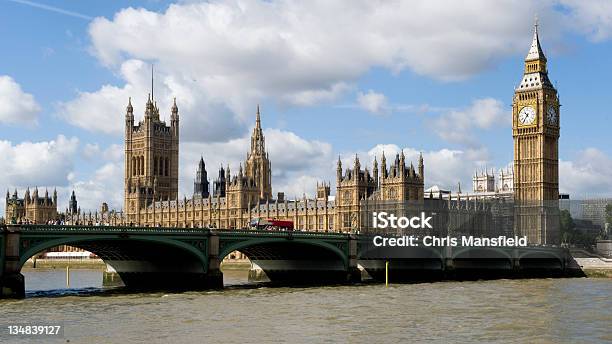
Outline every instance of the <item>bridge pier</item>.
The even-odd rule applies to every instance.
[[[20,259],[19,250],[20,236],[21,228],[16,226],[8,226],[4,229],[0,228],[0,298],[25,298],[25,281],[24,277],[20,272]]]
[[[362,274],[358,267],[358,241],[357,237],[353,234],[349,235],[348,250],[348,257],[347,278],[347,282],[352,283],[357,283],[362,281],[361,275]]]
[[[206,274],[204,278],[204,288],[220,289],[223,288],[223,275],[220,269],[220,264],[223,257],[219,258],[219,247],[220,249],[219,241],[219,237],[216,231],[211,230],[209,233],[208,244],[208,265]]]

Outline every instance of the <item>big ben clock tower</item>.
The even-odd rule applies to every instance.
[[[536,22],[532,44],[525,59],[524,73],[514,95],[513,105],[514,171],[515,225],[516,235],[527,235],[529,244],[557,244],[559,240],[558,197],[559,193],[558,172],[558,142],[560,133],[559,109],[560,105],[557,92],[548,78],[547,61],[540,44],[538,34],[538,26]]]

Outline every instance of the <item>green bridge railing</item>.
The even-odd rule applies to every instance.
[[[41,225],[27,224],[25,225],[0,225],[0,231],[7,229],[9,227],[19,227],[22,232],[73,233],[113,233],[168,234],[209,234],[211,231],[224,236],[242,236],[246,235],[253,236],[286,237],[291,236],[321,238],[345,238],[351,234],[344,233],[307,231],[286,231],[264,230],[248,230],[197,228],[169,227],[144,227],[122,226],[108,226],[104,225],[100,226],[66,225]]]

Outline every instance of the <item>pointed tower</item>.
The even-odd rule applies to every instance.
[[[125,164],[124,187],[124,209],[126,216],[126,221],[137,225],[143,223],[145,219],[140,217],[141,209],[160,199],[176,199],[178,195],[179,132],[178,111],[175,99],[171,108],[171,124],[169,125],[160,120],[159,109],[153,97],[153,73],[152,76],[151,92],[146,102],[143,120],[135,125],[134,120],[133,108],[130,97],[126,110],[125,123]]]
[[[424,162],[422,152],[419,155],[418,169],[418,173],[421,180],[424,181]]]
[[[337,167],[337,184],[339,184],[342,180],[342,164],[340,155],[338,156]]]
[[[77,199],[75,193],[75,192],[73,189],[69,202],[69,212],[72,214],[77,214],[78,210],[78,206]]]
[[[559,119],[559,100],[557,92],[548,77],[547,60],[543,52],[539,39],[538,26],[536,21],[532,42],[524,63],[524,71],[521,80],[514,93],[513,102],[514,176],[514,197],[519,210],[516,214],[515,223],[515,232],[519,235],[527,235],[530,244],[554,244],[559,242],[559,234],[558,217],[553,214],[554,203],[558,201],[559,188],[558,183],[558,142],[560,134]]]
[[[259,198],[263,200],[272,199],[271,166],[265,147],[265,139],[261,125],[260,109],[258,104],[256,114],[256,122],[252,133],[250,150],[245,163],[245,173],[246,177],[253,179],[259,190]]]
[[[196,173],[194,184],[194,195],[203,198],[208,198],[209,194],[209,183],[207,173],[203,156],[201,156]]]
[[[225,197],[226,193],[226,176],[224,168],[220,166],[217,179],[214,181],[213,186],[213,196],[218,197]]]
[[[373,164],[373,180],[374,178],[376,185],[377,190],[379,186],[379,175],[378,164],[376,156],[375,156]]]

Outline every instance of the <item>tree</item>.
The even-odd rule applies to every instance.
[[[606,224],[604,224],[604,227],[602,231],[601,239],[602,239],[606,240],[610,238],[612,233],[610,232],[610,228],[612,228],[612,203],[608,203],[606,206],[605,212],[606,216]]]
[[[562,241],[566,243],[572,243],[576,237],[575,228],[575,224],[571,215],[568,210],[561,210],[560,215],[560,229]]]

